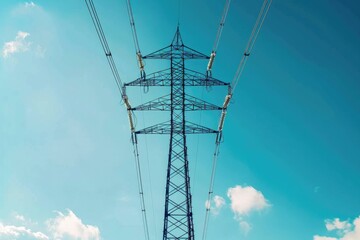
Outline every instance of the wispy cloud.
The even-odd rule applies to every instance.
[[[210,210],[213,215],[218,215],[221,209],[224,205],[226,205],[225,199],[222,197],[217,195],[211,200],[206,200],[205,203],[205,208]]]
[[[20,52],[24,52],[29,50],[31,43],[27,41],[27,39],[30,35],[30,33],[21,31],[19,31],[13,41],[5,42],[3,48],[2,54],[4,58],[6,58],[15,53]]]
[[[314,238],[314,240],[337,240],[337,238],[327,237],[315,235]]]
[[[43,231],[34,231],[35,226],[30,220],[26,219],[23,215],[17,213],[13,216],[18,222],[19,226],[7,224],[0,222],[0,239],[12,239],[10,240],[25,239],[23,238],[34,240],[56,240],[71,239],[75,240],[79,239],[84,240],[101,240],[100,231],[98,227],[90,225],[84,224],[80,218],[71,210],[67,210],[67,213],[58,212],[56,217],[48,219],[45,223],[47,225],[39,226],[36,223],[36,228],[39,228]]]
[[[240,227],[246,236],[252,228],[250,224],[249,222],[248,224],[248,222],[244,220],[240,220],[239,223]]]
[[[19,220],[20,221],[25,221],[25,217],[24,216],[19,214],[15,214],[15,219]]]
[[[76,216],[71,210],[68,210],[67,215],[57,211],[58,217],[48,220],[47,223],[49,230],[52,233],[54,240],[60,240],[65,237],[69,237],[74,239],[91,240],[100,240],[100,231],[98,227],[84,224],[81,219]]]
[[[24,7],[31,8],[38,6],[33,2],[32,1],[30,2],[26,2],[24,3]]]
[[[225,199],[223,197],[219,196],[216,195],[214,198],[215,207],[218,208],[220,208],[225,205]]]
[[[39,10],[42,10],[42,7],[35,3],[36,2],[31,1],[27,1],[19,4],[13,9],[11,13],[16,16],[21,15],[26,15],[30,16],[32,14],[39,14]]]
[[[331,237],[315,235],[312,240],[359,240],[360,238],[360,217],[359,215],[351,224],[348,220],[342,221],[338,218],[325,220],[325,225],[326,229],[330,232],[335,230],[338,237]]]
[[[45,56],[45,54],[47,50],[41,46],[39,45],[37,45],[35,49],[35,52],[36,56],[41,57],[39,58],[44,58]]]
[[[5,225],[2,223],[0,223],[0,237],[6,237],[10,239],[16,239],[24,236],[39,240],[48,240],[49,238],[48,236],[41,232],[35,232],[30,229],[29,229],[24,226]]]
[[[330,231],[336,230],[339,231],[340,234],[344,233],[349,232],[350,229],[352,225],[347,221],[349,220],[344,221],[340,221],[340,219],[338,218],[336,218],[332,220],[329,219],[325,220],[325,225],[327,230]]]

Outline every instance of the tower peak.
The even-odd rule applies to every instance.
[[[172,41],[172,44],[170,45],[177,46],[182,46],[184,45],[182,39],[180,32],[179,25],[178,23],[177,27],[176,32]]]

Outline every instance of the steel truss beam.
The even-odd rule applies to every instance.
[[[168,122],[161,123],[139,130],[134,133],[139,134],[171,134],[172,132],[178,134],[202,134],[213,133],[217,133],[218,131],[187,121],[185,123],[185,128],[182,123],[175,123],[171,126],[171,121],[166,121]]]
[[[130,110],[145,111],[171,111],[171,94],[164,96],[150,101],[133,108]],[[185,111],[211,110],[222,110],[222,107],[217,106],[200,99],[187,94],[185,94],[185,104],[184,102]],[[179,103],[174,105],[175,110],[181,110],[183,106]]]
[[[180,82],[175,82],[177,83],[172,82],[172,77],[170,73],[171,69],[167,69],[152,73],[147,75],[146,78],[144,77],[139,78],[134,81],[125,84],[125,86],[143,86],[147,87],[152,86],[166,86],[170,87],[176,84],[183,84],[186,86],[227,86],[230,84],[221,81],[210,76],[206,76],[206,75],[199,72],[188,69],[185,69],[184,75],[183,80],[184,78],[184,83]]]

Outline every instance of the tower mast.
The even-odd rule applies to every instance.
[[[229,84],[184,67],[187,59],[210,59],[205,55],[184,45],[178,26],[175,35],[170,45],[143,57],[145,59],[166,59],[170,61],[170,68],[162,71],[147,75],[146,78],[142,77],[132,82],[125,84],[125,86],[166,86],[170,87],[170,94],[133,108],[132,110],[145,110],[170,111],[170,120],[135,132],[135,134],[169,134],[170,138],[166,182],[165,204],[163,234],[163,240],[194,240],[194,230],[189,171],[189,163],[187,151],[187,134],[217,133],[217,131],[188,121],[186,119],[186,111],[213,110],[221,110],[222,108],[192,96],[186,94],[186,86],[225,86]]]

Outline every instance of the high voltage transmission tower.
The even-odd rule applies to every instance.
[[[136,131],[135,134],[170,134],[170,139],[166,183],[165,206],[163,234],[163,240],[171,239],[178,240],[183,239],[190,240],[194,239],[194,232],[192,206],[192,200],[190,188],[189,165],[187,150],[187,134],[217,133],[218,131],[187,121],[186,116],[186,111],[217,110],[221,110],[222,108],[190,95],[186,93],[187,87],[204,86],[227,86],[228,84],[185,67],[186,60],[193,59],[210,59],[207,56],[184,45],[181,36],[180,31],[178,26],[174,38],[169,46],[147,55],[143,56],[144,59],[164,59],[170,61],[170,68],[165,70],[150,74],[145,78],[140,78],[132,82],[124,84],[127,86],[165,86],[170,87],[170,94],[158,98],[133,108],[130,110],[165,111],[170,111],[170,120],[166,122],[161,123]]]
[[[163,240],[194,240],[194,230],[191,189],[190,184],[187,139],[187,134],[199,134],[214,133],[216,136],[209,190],[206,205],[206,211],[202,239],[205,240],[207,230],[216,166],[225,118],[229,104],[255,42],[271,4],[272,0],[264,0],[262,7],[256,21],[244,52],[231,84],[212,78],[212,69],[231,0],[225,0],[225,5],[212,51],[209,57],[195,50],[184,45],[178,26],[174,37],[170,45],[147,55],[142,56],[139,45],[130,0],[126,0],[129,17],[140,74],[139,78],[131,82],[123,84],[119,75],[94,5],[92,0],[84,0],[87,6],[106,57],[128,114],[135,159],[136,170],[144,230],[146,240],[150,239],[148,226],[137,141],[138,134],[168,134],[170,138],[166,178],[165,204],[163,234]],[[126,87],[138,86],[147,88],[159,86],[170,88],[170,93],[135,107],[131,107],[126,91]],[[186,93],[188,87],[195,87],[197,86],[207,87],[216,86],[228,86],[228,92],[222,107],[218,106]],[[169,111],[171,120],[150,126],[140,130],[136,130],[133,120],[133,111]],[[221,110],[218,128],[214,130],[186,120],[186,111],[203,111],[205,110]],[[168,69],[149,74],[145,74],[144,59],[161,59],[171,61]],[[205,59],[209,60],[205,74],[186,68],[185,64],[188,59]]]

